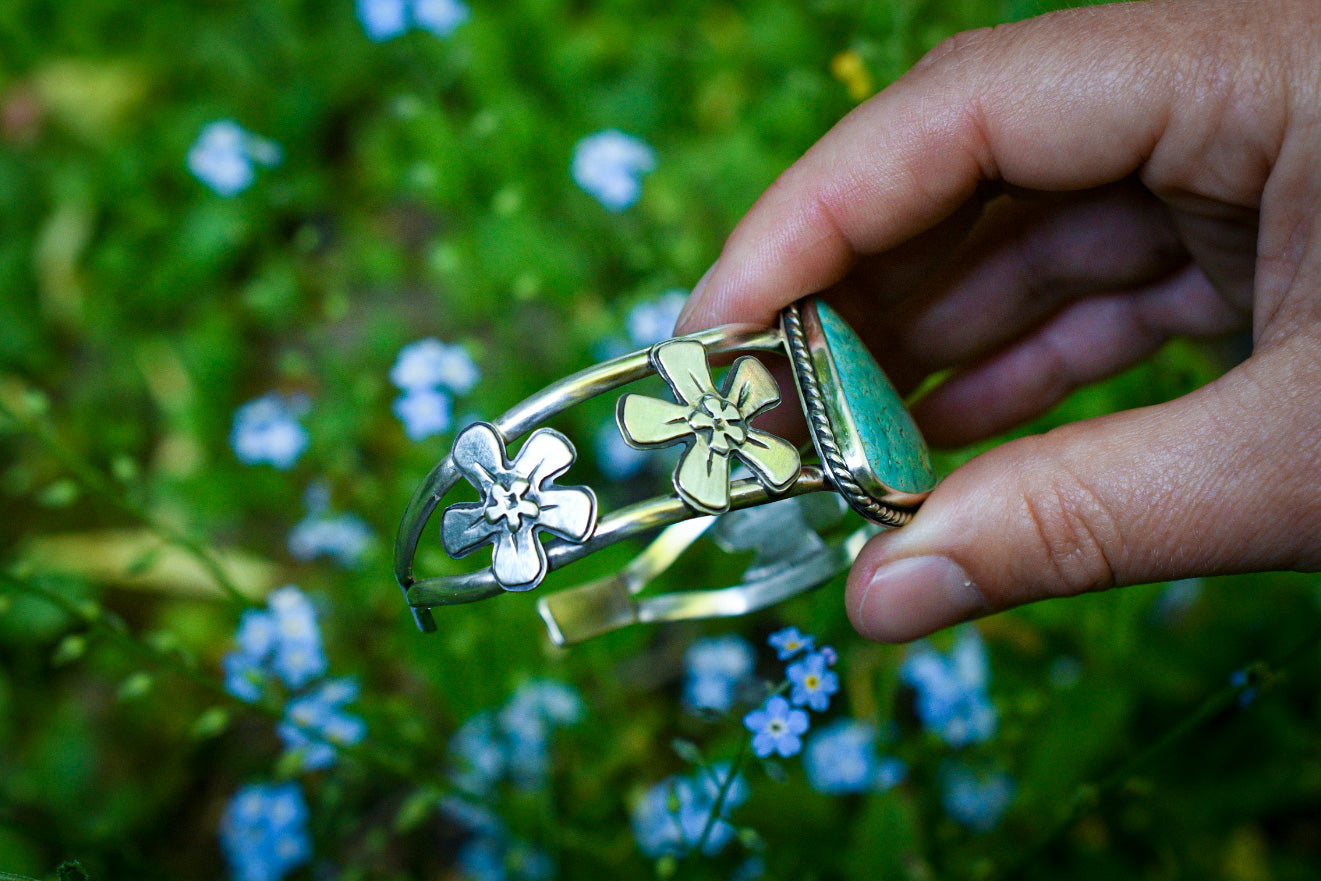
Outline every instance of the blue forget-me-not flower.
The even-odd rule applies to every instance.
[[[457,344],[445,344],[434,338],[426,338],[404,347],[400,352],[390,373],[390,380],[403,391],[442,387],[455,394],[463,395],[470,391],[480,379],[480,372],[465,348]]]
[[[835,722],[814,732],[808,740],[803,753],[803,763],[809,784],[818,791],[830,795],[843,795],[891,789],[905,778],[907,768],[901,760],[891,757],[882,758],[878,753],[878,735],[873,725],[847,719]]]
[[[410,439],[419,441],[447,430],[452,425],[451,408],[451,401],[448,395],[442,391],[433,389],[411,389],[395,400],[393,407],[394,412],[403,424]]]
[[[274,674],[292,689],[300,689],[326,671],[327,663],[314,609],[304,594],[295,586],[290,585],[271,593],[266,610],[250,609],[244,612],[236,639],[239,648],[225,658],[226,688],[237,697],[248,702],[259,700],[265,685]]]
[[[976,628],[967,626],[961,630],[956,644],[947,656],[925,643],[920,643],[911,650],[900,670],[901,679],[916,690],[916,712],[924,726],[940,735],[949,745],[957,748],[988,740],[997,730],[998,716],[988,694],[989,668],[985,646]]]
[[[255,784],[244,787],[234,796],[226,810],[220,826],[221,845],[235,881],[279,881],[292,871],[311,861],[312,845],[308,829],[308,809],[300,786],[295,781],[281,784]]]
[[[976,832],[988,832],[997,825],[1013,800],[1016,788],[1012,780],[1006,772],[999,772],[983,775],[964,765],[947,765],[942,771],[942,802],[948,814],[959,823]]]
[[[187,158],[188,169],[200,180],[222,197],[232,197],[249,188],[255,181],[255,165],[274,166],[281,160],[281,151],[277,145],[246,130],[231,118],[208,123],[190,149]]]
[[[753,733],[752,748],[757,757],[765,758],[775,753],[787,758],[797,754],[802,748],[801,736],[809,729],[809,717],[805,711],[792,708],[788,700],[780,695],[772,695],[761,708],[752,711],[745,716],[744,725]]]
[[[459,0],[357,0],[356,9],[358,17],[368,37],[375,42],[381,42],[401,36],[414,26],[440,36],[448,36],[470,17],[470,8]]]
[[[632,824],[639,847],[647,857],[685,856],[696,848],[712,816],[720,788],[730,776],[731,764],[726,762],[696,772],[694,776],[672,776],[652,787],[636,804],[632,813]],[[735,829],[727,819],[728,813],[745,803],[750,793],[746,782],[740,774],[730,782],[719,816],[714,823],[703,850],[704,854],[710,856],[720,853],[735,836]]]
[[[532,788],[543,784],[550,769],[550,741],[556,729],[580,721],[584,711],[581,699],[576,691],[566,684],[550,680],[535,680],[523,685],[499,711],[484,711],[472,717],[457,730],[450,740],[450,777],[456,786],[473,796],[487,797],[500,782],[506,779],[523,788]]]
[[[643,177],[655,169],[657,162],[655,152],[644,141],[619,131],[610,129],[585,137],[576,145],[572,162],[572,177],[579,186],[599,201],[611,212],[620,212],[633,205],[641,195]]]
[[[403,347],[390,373],[391,381],[404,393],[394,402],[394,410],[411,439],[418,440],[447,431],[452,423],[452,394],[462,395],[470,391],[480,379],[480,371],[462,346],[455,344],[447,345],[433,338],[427,338]]]
[[[786,669],[786,675],[792,686],[790,701],[796,706],[808,705],[814,711],[823,712],[828,708],[831,696],[839,690],[839,678],[835,672],[828,670],[828,655],[824,651],[809,653],[800,660],[789,665]]]
[[[346,712],[345,707],[359,697],[359,686],[353,678],[340,678],[322,682],[312,690],[292,699],[286,707],[284,720],[279,724],[277,731],[287,750],[301,753],[302,769],[306,771],[319,770],[333,766],[337,759],[336,746],[360,744],[366,734],[366,726],[361,718]]]
[[[296,559],[308,561],[327,555],[347,569],[356,565],[371,544],[374,535],[365,520],[357,514],[345,512],[336,514],[328,513],[312,513],[295,525],[288,538],[288,550]]]
[[[768,639],[769,645],[776,649],[779,660],[787,660],[800,652],[813,650],[815,638],[801,633],[796,627],[789,626],[771,635]]]
[[[665,292],[655,299],[646,300],[636,305],[630,312],[627,318],[627,325],[629,336],[633,344],[638,347],[647,347],[673,336],[675,327],[688,295],[687,291],[680,289],[674,289]]]
[[[270,393],[243,405],[235,413],[230,439],[231,445],[240,461],[246,464],[268,463],[281,470],[292,467],[308,445],[309,435],[298,419],[309,407],[305,396],[298,395],[285,397],[275,393]]]
[[[727,713],[732,707],[742,687],[750,680],[755,664],[755,651],[749,642],[735,633],[696,640],[686,652],[684,661],[685,677],[683,696],[684,703],[690,710],[708,710]]]

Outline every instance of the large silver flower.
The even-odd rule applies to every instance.
[[[736,360],[720,390],[715,389],[703,344],[689,338],[660,343],[651,350],[651,361],[679,400],[679,404],[635,394],[624,395],[618,403],[617,420],[627,443],[642,450],[684,443],[688,445],[674,474],[674,485],[681,498],[697,511],[708,514],[724,513],[730,506],[730,455],[743,462],[762,484],[775,491],[786,489],[801,471],[797,450],[788,442],[749,425],[754,416],[780,402],[779,388],[767,369],[752,356]]]
[[[444,513],[442,523],[443,546],[452,557],[462,557],[488,543],[494,543],[492,572],[501,586],[510,591],[526,591],[538,585],[547,572],[547,556],[537,535],[542,530],[572,542],[584,542],[596,528],[597,500],[590,487],[555,487],[553,479],[566,471],[577,458],[572,444],[561,433],[544,427],[531,434],[513,461],[507,461],[504,440],[487,423],[475,423],[463,431],[454,442],[453,461],[465,478],[483,495],[480,502],[451,505]]]

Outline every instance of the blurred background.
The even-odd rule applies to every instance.
[[[0,872],[49,879],[66,859],[100,879],[948,878],[1312,879],[1321,867],[1321,754],[1316,577],[1269,575],[1148,586],[1015,610],[907,649],[862,642],[844,616],[841,582],[744,619],[624,630],[565,651],[547,641],[529,594],[437,610],[438,633],[418,633],[390,573],[393,534],[411,492],[468,421],[492,417],[566,373],[668,336],[684,296],[758,194],[839,118],[953,32],[1046,12],[1051,3],[1010,0],[763,0],[753,3],[400,0],[210,0],[206,3],[6,0],[0,11]],[[605,400],[555,421],[580,449],[571,480],[598,488],[605,511],[668,486],[667,467],[624,448]],[[1174,342],[1150,362],[1073,397],[1024,431],[1178,396],[1226,368],[1222,356]],[[811,725],[800,745],[763,760],[751,744],[768,686],[791,698],[811,657],[836,677],[822,707],[796,700]],[[699,545],[658,588],[732,584],[751,558]],[[618,546],[550,577],[545,592],[615,571],[638,547]],[[428,574],[471,569],[445,557],[429,528],[417,566]],[[978,450],[936,457],[943,474]]]

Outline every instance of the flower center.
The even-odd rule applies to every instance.
[[[809,675],[805,677],[805,685],[810,690],[816,690],[820,684],[820,680],[818,676],[809,674]]]
[[[689,426],[693,432],[706,434],[708,443],[712,450],[718,453],[727,453],[744,443],[747,438],[747,431],[743,414],[728,400],[716,394],[708,393],[693,407],[688,416]]]
[[[782,720],[777,719],[770,722],[768,728],[772,733],[777,735],[785,733],[787,729],[785,722]]]
[[[526,496],[532,488],[529,481],[521,477],[515,477],[506,484],[498,479],[490,485],[485,503],[484,515],[488,522],[494,524],[504,521],[507,529],[512,533],[522,528],[524,516],[534,519],[540,515],[540,506]]]

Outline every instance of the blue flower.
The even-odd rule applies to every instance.
[[[801,634],[797,628],[792,626],[781,629],[768,638],[768,644],[777,650],[778,658],[782,660],[787,660],[802,651],[811,651],[814,646],[814,637]]]
[[[948,814],[959,823],[976,832],[983,833],[989,831],[997,825],[1011,803],[1015,793],[1015,786],[1008,774],[1001,771],[984,777],[963,765],[952,765],[942,770],[942,802]]]
[[[228,653],[222,662],[225,673],[225,687],[228,692],[241,700],[254,704],[260,700],[266,684],[269,680],[270,674],[262,663],[243,651]]]
[[[309,561],[321,556],[330,556],[341,566],[348,568],[355,567],[372,543],[373,533],[364,519],[353,513],[332,514],[316,512],[310,514],[294,526],[288,538],[288,547],[291,555],[300,560]]]
[[[299,689],[326,671],[327,664],[313,606],[297,587],[290,585],[276,591],[269,597],[267,610],[250,609],[244,612],[236,638],[238,649],[226,656],[223,663],[226,674],[226,688],[238,698],[255,703],[272,675],[278,675],[290,688]]]
[[[296,586],[290,585],[273,592],[268,599],[268,607],[272,616],[277,636],[271,666],[290,688],[299,689],[326,672],[327,664],[315,611],[310,601]]]
[[[477,881],[547,881],[555,875],[555,865],[549,855],[528,843],[502,833],[497,835],[479,835],[470,839],[460,847],[457,857],[458,866],[465,875]]]
[[[413,0],[413,17],[417,26],[437,36],[445,37],[452,33],[470,17],[470,8],[459,0]]]
[[[831,696],[839,690],[839,679],[837,674],[827,669],[827,655],[823,652],[808,653],[803,659],[789,665],[786,670],[787,677],[793,687],[790,697],[791,703],[797,706],[808,705],[813,711],[822,712],[828,708]]]
[[[457,787],[476,797],[487,797],[501,781],[508,779],[525,789],[544,784],[550,769],[550,742],[556,728],[580,721],[584,712],[582,700],[577,691],[567,684],[551,680],[534,680],[522,686],[499,711],[485,711],[472,717],[457,730],[449,744],[451,767],[448,774]]]
[[[480,379],[480,372],[464,347],[457,345],[447,345],[434,338],[427,338],[403,347],[390,373],[390,380],[403,391],[434,389],[441,387],[455,394],[462,395],[470,391]]]
[[[642,178],[655,169],[657,160],[653,149],[641,140],[616,130],[606,130],[584,138],[576,145],[572,162],[572,175],[575,182],[612,212],[620,212],[634,204],[641,195]]]
[[[438,390],[416,388],[408,391],[394,402],[393,408],[396,415],[404,425],[406,433],[413,441],[419,441],[447,430],[451,424],[451,402],[448,395]]]
[[[690,709],[727,712],[732,708],[738,691],[751,675],[755,664],[755,650],[745,639],[735,633],[696,640],[685,654],[684,704]]]
[[[594,447],[598,467],[604,476],[613,481],[623,481],[635,476],[645,468],[652,454],[648,451],[632,447],[624,439],[615,422],[611,418],[596,434]]]
[[[647,347],[673,336],[678,319],[689,293],[681,288],[665,292],[656,299],[641,302],[632,309],[627,318],[628,334],[636,347]]]
[[[286,708],[284,720],[280,723],[277,730],[288,751],[300,751],[302,759],[302,769],[308,771],[325,769],[334,765],[337,758],[336,747],[360,743],[366,735],[366,726],[362,719],[346,712],[344,707],[357,699],[359,692],[357,682],[349,677],[322,682],[316,689],[291,700]]]
[[[505,741],[508,773],[515,783],[527,788],[543,783],[550,769],[550,739],[555,727],[579,722],[583,714],[583,705],[578,693],[568,685],[551,680],[535,680],[522,685],[498,715],[498,722]]]
[[[731,763],[720,763],[705,771],[699,771],[697,777],[672,776],[652,787],[633,808],[632,821],[635,837],[643,853],[652,858],[668,855],[685,856],[695,849],[712,816],[720,787],[729,776]],[[703,850],[704,854],[710,856],[720,853],[735,836],[736,832],[726,815],[748,800],[747,782],[740,775],[731,782],[719,816],[714,823]]]
[[[801,735],[807,731],[810,723],[806,711],[791,708],[789,701],[779,695],[773,695],[763,707],[746,714],[744,724],[753,734],[752,749],[758,757],[764,758],[776,753],[786,758],[794,755],[802,749]]]
[[[189,151],[187,158],[188,168],[195,176],[222,197],[232,197],[249,188],[255,180],[255,165],[273,166],[282,159],[278,146],[245,130],[235,120],[225,119],[207,124]]]
[[[242,405],[235,413],[230,439],[231,445],[240,461],[246,464],[268,463],[279,469],[287,469],[293,466],[309,443],[308,433],[297,419],[306,409],[306,399],[300,396],[287,398],[271,393]]]
[[[470,9],[459,0],[357,0],[356,6],[358,17],[370,40],[381,42],[401,36],[413,25],[439,36],[448,36],[470,17]]]
[[[956,644],[947,657],[924,642],[910,651],[900,670],[900,677],[916,691],[916,711],[924,726],[940,735],[952,747],[961,747],[988,740],[997,730],[998,716],[988,694],[989,667],[984,644],[975,628],[963,628]]]
[[[804,750],[803,763],[809,784],[818,791],[830,795],[842,795],[889,789],[901,782],[907,770],[904,762],[894,758],[880,759],[877,750],[877,733],[873,726],[852,720],[840,720],[816,732],[808,741]]]
[[[356,9],[358,17],[370,39],[377,42],[385,41],[403,35],[408,29],[408,0],[357,0]]]
[[[279,881],[292,871],[310,861],[312,854],[311,839],[307,829],[308,809],[301,789],[296,782],[280,784],[255,784],[244,787],[234,796],[224,814],[220,827],[221,844],[235,881]]]
[[[448,747],[450,758],[450,778],[460,789],[474,796],[486,796],[499,782],[505,773],[507,757],[503,739],[496,724],[494,713],[487,711],[475,715],[466,721],[452,736]]]
[[[1247,668],[1240,668],[1232,673],[1229,679],[1230,686],[1238,690],[1237,702],[1240,708],[1245,708],[1251,705],[1256,699],[1258,695],[1258,689],[1255,678]]]

